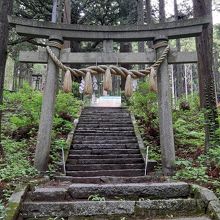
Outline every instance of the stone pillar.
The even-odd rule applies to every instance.
[[[174,170],[175,154],[174,140],[173,129],[172,118],[171,97],[169,80],[168,69],[168,63],[167,58],[166,58],[159,68],[157,72],[157,76],[158,98],[159,115],[160,135],[160,141],[163,171],[164,175],[172,175],[172,174]],[[167,46],[161,46],[163,47],[156,48],[156,55],[157,59],[160,57],[166,47]],[[155,38],[154,42],[155,46],[158,43],[162,42],[166,42],[169,40],[165,37],[161,37],[159,38]]]
[[[37,140],[37,143],[35,155],[35,159],[34,163],[37,170],[40,171],[46,171],[48,167],[48,161],[50,150],[51,139],[51,135],[53,120],[54,111],[55,105],[56,93],[58,86],[59,69],[58,68],[51,58],[50,57],[48,58],[47,73],[43,98],[39,128]],[[56,36],[51,36],[49,40],[50,41],[56,42],[59,44],[63,44],[63,40],[62,37]],[[51,48],[54,54],[59,58],[60,54],[60,48],[59,48],[54,44]]]

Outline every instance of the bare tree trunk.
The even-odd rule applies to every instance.
[[[71,1],[69,0],[64,0],[64,6],[63,21],[64,24],[71,24]],[[70,48],[70,41],[64,41],[64,49],[66,49]],[[63,85],[64,76],[65,74],[63,70],[61,73],[61,81]]]
[[[166,18],[165,13],[165,1],[163,0],[159,0],[159,19],[161,23],[165,22]]]
[[[138,16],[137,23],[139,25],[144,25],[144,7],[143,0],[138,0],[137,3],[137,12]],[[144,52],[144,42],[139,42],[138,45],[138,52]],[[143,66],[142,64],[141,66]]]
[[[64,0],[64,12],[63,19],[63,23],[67,24],[71,24],[71,1],[69,0]],[[64,41],[64,48],[70,48],[70,41]]]
[[[209,147],[213,145],[217,138],[215,132],[219,126],[217,119],[217,112],[215,96],[215,92],[213,72],[212,68],[213,64],[213,52],[212,54],[213,46],[213,26],[212,22],[210,24],[203,28],[203,32],[200,36],[196,38],[196,43],[198,58],[199,85],[200,101],[201,107],[206,108],[205,119],[205,147],[207,152]],[[211,20],[212,20],[212,0],[206,1],[208,0],[193,0],[194,6],[194,17],[210,16]]]
[[[213,66],[213,70],[215,78],[215,83],[216,91],[217,103],[219,100],[219,91],[220,87],[219,89],[220,85],[220,76],[219,76],[220,74],[218,70],[219,64],[218,58],[219,56],[219,52],[215,49],[214,48],[214,52],[213,55],[214,53]]]
[[[11,12],[12,10],[13,0],[1,0],[0,3],[0,105],[4,104],[3,103],[3,91],[4,87],[5,69],[7,57],[7,48],[9,31],[9,26],[8,22],[7,17]],[[1,144],[1,130],[2,124],[1,126],[2,116],[2,112],[0,109],[0,157],[3,156],[3,148]]]
[[[175,93],[178,99],[179,98],[182,96],[184,89],[183,90],[184,85],[183,81],[184,75],[184,64],[176,64],[173,69],[174,71],[174,76],[176,80],[175,79],[176,83],[176,91]],[[177,0],[174,0],[174,13],[175,21],[179,20],[178,19],[178,14],[179,16],[178,9]],[[181,51],[181,46],[180,39],[176,39],[176,45],[177,51]]]
[[[57,23],[61,23],[62,19],[62,15],[63,7],[64,0],[58,0],[57,15]]]
[[[52,17],[51,21],[54,23],[61,23],[62,13],[62,6],[63,0],[53,0],[53,6],[52,13]]]
[[[18,75],[19,63],[17,62],[16,61],[14,66],[13,81],[13,85],[12,90],[15,91],[16,91],[18,87],[17,83],[18,79]]]
[[[146,4],[145,2],[146,6],[146,20],[147,24],[153,23],[152,22],[152,13],[151,0],[146,0]]]
[[[145,5],[146,3],[146,21],[148,25],[152,23],[152,13],[151,0],[146,0]],[[149,48],[152,48],[153,46],[153,42],[152,41],[148,41],[147,44]]]

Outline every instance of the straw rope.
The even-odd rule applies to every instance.
[[[170,48],[170,47],[165,40],[164,42],[161,42],[157,45],[156,43],[155,48],[163,47],[166,46],[162,54],[159,58],[154,64],[147,68],[142,70],[129,70],[125,68],[119,66],[111,65],[108,66],[106,65],[90,66],[86,68],[78,69],[71,68],[63,64],[56,56],[53,52],[50,47],[51,45],[46,47],[46,49],[49,55],[54,62],[58,67],[64,71],[68,71],[69,70],[74,77],[81,77],[79,76],[85,77],[87,72],[89,72],[93,75],[101,74],[105,74],[106,71],[109,67],[111,74],[116,75],[123,76],[121,77],[126,77],[129,75],[134,79],[135,79],[149,75],[152,70],[153,67],[156,72],[160,66],[167,56],[169,52]]]

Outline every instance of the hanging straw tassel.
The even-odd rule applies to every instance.
[[[111,72],[110,68],[107,68],[105,73],[103,83],[103,87],[105,91],[112,91],[112,79]]]
[[[128,74],[126,78],[125,89],[125,96],[127,97],[131,97],[133,93],[133,85],[132,78],[130,74]]]
[[[150,91],[155,92],[157,93],[158,89],[157,88],[157,75],[155,70],[154,67],[151,67],[151,71],[149,77],[150,77],[149,80],[149,87]]]
[[[92,95],[93,91],[93,86],[91,74],[89,71],[86,73],[85,80],[84,94],[87,95]]]
[[[63,91],[66,93],[68,93],[72,92],[72,78],[70,70],[67,70],[64,77],[63,87]]]

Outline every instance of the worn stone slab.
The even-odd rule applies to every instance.
[[[201,206],[203,203],[203,205],[207,211],[207,212],[212,218],[213,219],[219,220],[220,218],[220,201],[216,196],[213,191],[210,190],[206,188],[202,187],[198,185],[191,185],[191,193],[194,194],[195,200],[196,198],[198,202],[198,206]]]
[[[129,214],[133,214],[134,212],[135,202],[133,201],[104,201],[100,202],[86,201],[81,201],[77,202],[25,202],[23,205],[23,216],[26,217],[36,217],[34,216],[41,217],[59,217],[80,216],[93,216],[98,215]]]
[[[135,135],[137,138],[139,148],[142,156],[145,161],[146,155],[146,150],[143,140],[141,136],[141,134],[139,130],[139,128],[134,115],[133,114],[132,112],[131,115],[131,119],[134,129]],[[149,164],[149,161],[148,162]]]
[[[220,203],[219,199],[216,196],[213,191],[210,190],[204,187],[202,187],[198,185],[192,185],[191,188],[191,190],[194,195],[196,199],[200,199],[204,202],[207,207],[208,205],[208,203],[212,201],[218,201]]]
[[[21,205],[21,203],[23,200],[27,192],[29,187],[27,183],[26,185],[21,185],[17,186],[14,192],[9,199],[7,208],[6,209],[6,215],[5,220],[16,220],[19,214],[20,209]]]
[[[103,185],[91,184],[73,184],[69,186],[68,191],[70,195],[71,195],[73,199],[80,198],[87,198],[91,195],[98,194],[102,196],[111,197],[117,196],[134,197],[157,198],[173,198],[188,197],[189,195],[190,189],[188,184],[186,183],[153,183],[151,184],[141,183],[139,184],[107,184]]]
[[[113,184],[126,183],[140,183],[159,182],[164,182],[166,179],[163,177],[155,175],[156,176],[145,176],[127,177],[118,177],[106,176],[88,177],[80,177],[62,176],[55,176],[55,179],[58,180],[65,181],[69,181],[73,183],[78,183],[83,184],[87,183],[87,184],[91,183],[96,184],[105,184],[109,183]]]
[[[207,213],[211,216],[212,219],[216,220],[220,220],[220,202],[216,200],[213,200],[209,202],[208,207]]]
[[[60,201],[64,200],[68,198],[68,193],[66,188],[57,187],[46,187],[42,188],[36,188],[36,189],[31,195],[31,200],[34,201]]]
[[[136,202],[134,201],[99,201],[95,202],[91,201],[61,202],[25,202],[23,205],[23,217],[27,218],[31,218],[35,217],[39,218],[46,217],[64,217],[62,218],[72,217],[72,219],[79,219],[73,217],[84,217],[85,220],[90,216],[95,219],[99,219],[99,217],[105,217],[102,219],[121,219],[119,218],[114,218],[114,216],[122,217],[125,216],[132,217],[129,219],[146,219],[142,217],[144,217],[152,219],[153,218],[161,216],[165,217],[171,214],[175,217],[176,216],[190,216],[202,214],[204,210],[197,210],[196,200],[192,199],[171,199],[169,200],[149,200]]]
[[[187,218],[189,217],[183,218],[185,217],[176,218],[172,218],[172,220],[211,220],[209,217],[205,216],[202,216],[198,217],[191,217]],[[153,219],[156,220],[168,220],[166,219]]]
[[[136,204],[136,209],[135,213],[139,216],[147,216],[156,218],[154,217],[162,216],[173,215],[173,217],[178,216],[186,216],[184,217],[190,216],[194,214],[203,213],[206,211],[204,210],[198,210],[197,204],[196,200],[192,199],[171,199],[167,200],[156,200],[138,201]]]
[[[72,216],[74,217],[69,217],[68,220],[120,220],[124,218],[119,216],[99,217],[88,217]],[[198,217],[189,217],[183,218],[185,217],[175,218],[170,218],[156,219],[152,219],[151,217],[151,220],[169,220],[167,219],[178,220],[211,220],[211,219],[205,216],[202,216]],[[125,220],[150,220],[149,218],[143,218],[128,216],[125,217]],[[48,220],[48,218],[38,218],[38,220]],[[29,218],[25,220],[37,220],[34,218]]]
[[[152,218],[148,218],[142,217],[143,218],[138,217],[128,216],[123,216],[105,217],[82,217],[76,216],[78,217],[69,217],[68,220],[120,220],[124,218],[126,220],[169,220],[167,219],[172,220],[170,219],[175,220],[211,220],[211,219],[205,216],[195,217],[189,217],[183,218],[185,217],[173,218],[174,217],[159,219]],[[31,220],[33,219],[29,219],[27,220]],[[41,220],[43,220],[42,218]],[[47,218],[46,220],[48,220]]]

